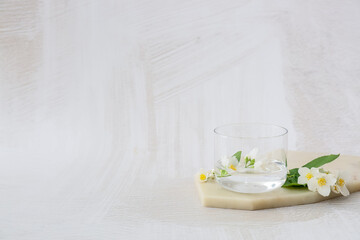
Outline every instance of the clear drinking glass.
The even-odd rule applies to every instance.
[[[279,126],[257,123],[240,123],[238,124],[231,124],[218,127],[214,130],[215,140],[214,138],[215,148],[214,154],[215,164],[215,171],[216,181],[223,187],[232,191],[246,193],[258,193],[271,191],[282,186],[286,180],[287,170],[287,143],[288,129]]]

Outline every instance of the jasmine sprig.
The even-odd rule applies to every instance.
[[[303,167],[305,167],[309,169],[314,168],[318,168],[322,166],[327,163],[331,162],[338,158],[340,154],[335,155],[333,154],[329,155],[328,155],[317,158],[304,165]],[[282,187],[306,187],[306,184],[302,184],[298,183],[298,179],[300,175],[298,171],[299,169],[300,168],[295,168],[290,170],[289,170],[286,181]]]
[[[220,169],[218,174],[216,175],[219,177],[227,177],[232,175],[228,173],[231,172],[237,171],[240,164],[240,162],[242,151],[238,151],[230,157],[225,157],[227,156],[222,157],[221,161],[222,165],[228,170],[222,169]]]
[[[228,158],[223,159],[223,163],[224,161],[226,166],[227,164],[229,168],[236,171],[236,168],[238,164],[239,165],[241,157],[242,151],[239,151],[234,154],[233,153],[232,159],[229,160]],[[220,169],[218,175],[217,173],[217,177],[222,178],[220,177],[225,177],[232,176],[224,169]],[[233,157],[234,159],[235,157],[237,161],[237,165],[234,160],[233,162]]]
[[[340,193],[345,196],[347,196],[350,194],[345,184],[347,182],[348,178],[347,174],[343,173],[334,172],[326,171],[321,168],[314,168],[314,167],[310,169],[306,167],[301,167],[298,171],[299,175],[298,179],[298,183],[308,187],[309,190],[315,192],[317,191],[320,195],[325,196],[329,196],[330,192],[332,191],[336,193]]]

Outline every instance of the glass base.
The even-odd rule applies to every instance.
[[[273,179],[267,179],[263,177],[257,177],[255,176],[250,179],[246,179],[246,177],[242,176],[228,176],[230,177],[226,177],[218,178],[216,179],[219,184],[224,188],[231,191],[243,193],[262,193],[271,191],[281,187],[285,182],[286,178],[280,178],[276,179],[272,178]]]

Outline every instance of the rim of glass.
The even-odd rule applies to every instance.
[[[243,139],[263,139],[280,137],[285,136],[288,132],[288,130],[284,127],[277,125],[273,124],[261,123],[257,123],[246,122],[242,123],[234,123],[222,125],[217,127],[213,130],[215,134],[216,134],[222,137],[232,138]],[[258,137],[242,136],[233,136],[224,134],[219,132],[219,129],[224,127],[239,126],[245,126],[243,125],[248,125],[257,126],[255,125],[261,126],[276,127],[283,130],[283,133],[275,135],[269,136]]]

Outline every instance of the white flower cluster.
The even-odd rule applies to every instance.
[[[331,190],[336,193],[340,193],[345,196],[349,196],[349,192],[345,184],[348,179],[348,175],[344,173],[340,173],[336,172],[332,173],[324,170],[320,168],[310,168],[302,167],[298,169],[299,176],[298,179],[298,184],[307,184],[309,190],[314,192],[316,191],[323,196],[329,196]]]
[[[257,148],[253,148],[243,159],[239,160],[234,156],[229,157],[224,155],[221,159],[221,164],[224,168],[230,174],[235,172],[239,172],[243,171],[247,168],[252,168],[257,169],[261,167],[263,163],[261,159],[257,158],[256,162],[255,159],[257,157],[258,153],[259,150]]]
[[[215,175],[215,173],[213,169],[211,170],[206,171],[203,169],[201,169],[199,173],[199,180],[202,182],[206,182],[210,179],[214,179]]]

